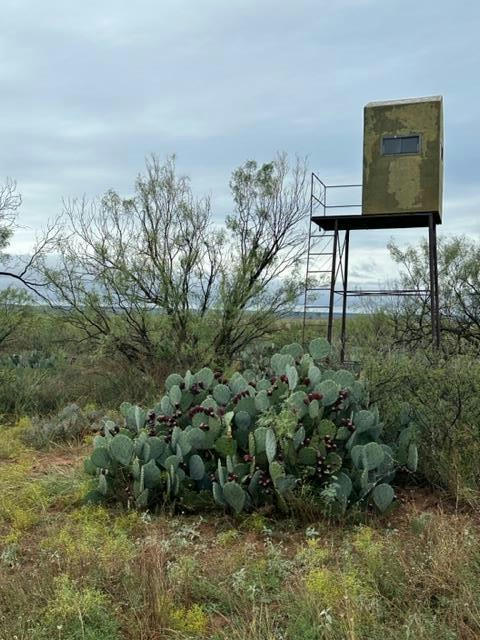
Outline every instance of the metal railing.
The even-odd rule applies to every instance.
[[[361,214],[361,191],[359,199],[356,195],[355,200],[360,200],[360,202],[352,203],[347,200],[353,197],[354,190],[362,189],[362,184],[328,185],[323,182],[315,173],[312,173],[311,180],[311,195],[310,208],[311,216],[318,215],[318,209],[322,210],[324,215],[340,214],[342,209],[358,209]],[[346,201],[343,199],[346,195]]]

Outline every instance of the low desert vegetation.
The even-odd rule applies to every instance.
[[[90,449],[89,443],[69,450],[55,446],[46,453],[29,449],[22,444],[22,431],[30,426],[22,422],[1,432],[16,452],[3,462],[0,477],[1,556],[0,583],[1,637],[82,639],[233,638],[263,639],[358,638],[477,638],[480,632],[480,601],[478,593],[478,573],[480,569],[480,533],[474,512],[461,512],[432,489],[398,489],[398,506],[382,518],[367,510],[348,522],[315,514],[307,523],[294,516],[277,517],[267,510],[237,515],[208,510],[199,515],[161,511],[156,513],[110,505],[85,504],[83,499],[92,482],[82,471],[80,463]]]
[[[98,202],[68,201],[63,217],[49,227],[28,263],[19,264],[5,254],[21,201],[12,182],[0,191],[0,257],[12,287],[0,293],[0,640],[160,640],[164,638],[226,640],[474,640],[480,637],[480,420],[478,245],[462,238],[442,238],[439,248],[442,349],[431,348],[429,297],[375,304],[348,318],[350,364],[339,363],[339,346],[320,337],[315,317],[309,320],[305,344],[301,344],[301,323],[292,312],[300,288],[306,202],[306,166],[280,155],[264,166],[249,161],[232,174],[232,213],[222,231],[212,224],[210,201],[194,196],[188,179],[177,175],[174,160],[150,159],[128,198],[110,191]],[[391,245],[405,288],[423,290],[428,273],[424,246],[401,249]],[[60,258],[56,265],[46,257],[51,250]]]
[[[120,408],[124,421],[104,420],[100,433],[95,437],[92,454],[85,462],[85,470],[99,482],[88,500],[99,501],[111,499],[152,509],[169,501],[179,502],[188,509],[213,497],[215,503],[236,513],[267,507],[287,511],[306,494],[326,512],[343,514],[349,507],[372,506],[383,512],[389,509],[395,497],[391,483],[398,469],[416,472],[418,459],[416,426],[406,408],[398,421],[398,427],[388,444],[381,439],[383,425],[376,407],[370,407],[365,383],[346,369],[331,370],[324,362],[332,349],[324,337],[311,340],[308,353],[297,343],[290,344],[271,357],[269,366],[257,374],[252,370],[237,371],[228,379],[206,367],[195,373],[169,375],[165,383],[166,393],[150,412],[125,402]]]

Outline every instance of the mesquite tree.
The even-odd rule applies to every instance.
[[[17,215],[23,199],[17,189],[17,185],[14,180],[8,179],[0,187],[0,275],[2,283],[7,282],[8,286],[0,291],[0,344],[3,345],[30,316],[29,311],[29,305],[32,301],[32,294],[40,297],[43,301],[47,301],[43,292],[46,284],[39,275],[37,268],[41,256],[48,251],[55,236],[55,231],[53,227],[47,229],[42,240],[36,244],[30,256],[25,258],[18,256],[12,256],[7,253],[11,238],[17,226]]]
[[[66,202],[56,249],[58,261],[53,268],[44,263],[43,273],[49,282],[52,299],[61,305],[68,321],[80,330],[80,337],[108,344],[131,361],[146,367],[152,358],[158,357],[158,344],[163,340],[170,345],[170,353],[184,353],[196,345],[198,338],[197,327],[210,307],[214,293],[213,285],[219,273],[223,236],[212,228],[209,199],[194,199],[187,177],[176,176],[174,158],[161,165],[155,157],[146,162],[146,173],[137,177],[133,196],[125,200],[112,190],[98,201],[74,200]]]
[[[4,185],[0,185],[0,276],[12,281],[12,284],[19,285],[24,289],[23,294],[12,292],[11,297],[17,296],[21,300],[25,299],[25,288],[41,296],[41,289],[44,284],[36,276],[35,268],[40,255],[49,248],[52,237],[52,228],[48,229],[44,236],[43,240],[36,245],[30,257],[25,261],[10,256],[6,251],[10,243],[11,238],[17,225],[17,214],[22,202],[21,194],[17,190],[17,183],[13,180],[7,179]]]
[[[438,241],[439,306],[443,348],[451,351],[480,350],[480,246],[478,242],[464,237],[443,237]],[[422,294],[417,297],[399,301],[389,309],[394,325],[395,341],[401,344],[415,347],[427,344],[431,339],[430,298],[428,294]],[[402,250],[393,242],[389,244],[390,253],[401,269],[401,285],[405,288],[417,290],[429,289],[429,258],[427,241],[423,241],[419,246]]]
[[[167,355],[179,361],[192,358],[231,357],[249,341],[272,328],[272,314],[285,312],[293,303],[301,285],[295,271],[299,264],[306,235],[300,226],[307,210],[306,167],[300,161],[290,170],[285,156],[278,156],[273,162],[259,167],[251,161],[233,173],[231,184],[235,207],[222,229],[213,226],[210,199],[194,197],[188,178],[177,175],[174,157],[161,164],[155,156],[147,160],[145,173],[137,177],[133,195],[127,199],[110,190],[100,201],[73,200],[66,203],[64,214],[57,227],[58,233],[55,252],[59,259],[54,268],[43,264],[43,273],[49,283],[51,298],[63,311],[67,320],[79,329],[81,337],[112,347],[143,368],[150,367],[152,359]]]
[[[292,169],[285,154],[279,154],[273,162],[259,166],[252,160],[233,172],[230,184],[234,200],[234,211],[227,219],[226,223],[230,236],[232,261],[229,269],[223,272],[221,286],[221,325],[215,339],[216,350],[230,357],[254,339],[262,336],[271,328],[274,321],[291,309],[301,292],[302,284],[298,271],[306,251],[307,232],[305,222],[308,209],[308,187],[306,179],[307,171],[305,162],[298,160]]]

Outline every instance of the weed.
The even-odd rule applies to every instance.
[[[208,618],[200,605],[195,604],[188,608],[175,609],[171,612],[170,617],[172,626],[175,631],[184,633],[190,636],[196,636],[205,637],[205,634],[208,622]]]
[[[311,568],[309,569],[318,568],[324,566],[330,557],[330,553],[329,549],[325,547],[321,541],[317,539],[308,539],[306,545],[297,550],[295,557],[295,563],[302,568]]]
[[[250,514],[243,519],[241,525],[241,529],[258,533],[263,533],[266,528],[268,528],[269,522],[267,518],[263,514],[255,512]]]
[[[26,417],[21,417],[14,426],[0,426],[0,461],[3,460],[17,461],[28,451],[22,439],[23,434],[31,425],[30,419]]]
[[[26,530],[38,522],[50,502],[47,491],[38,480],[32,480],[31,475],[32,462],[25,462],[0,466],[0,524],[8,527],[7,533]]]
[[[56,558],[60,569],[82,574],[85,570],[89,570],[98,575],[117,575],[125,569],[135,556],[136,552],[136,545],[131,535],[136,529],[141,530],[143,524],[139,515],[135,513],[122,514],[116,517],[100,506],[84,506],[72,512],[67,518],[65,523],[60,529],[54,528],[49,535],[42,540],[41,546],[50,556]]]
[[[231,546],[234,542],[238,540],[239,536],[239,532],[234,529],[229,529],[229,530],[222,532],[217,535],[217,541],[219,545],[224,546]]]
[[[39,639],[51,640],[56,637],[60,640],[120,640],[118,621],[112,611],[111,604],[105,594],[96,589],[89,587],[81,587],[67,575],[59,575],[54,582],[55,588],[54,593],[45,610],[43,620],[37,627],[35,636]]]

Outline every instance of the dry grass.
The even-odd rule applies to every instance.
[[[47,453],[33,452],[19,445],[12,456],[0,462],[0,640],[46,640],[146,640],[204,638],[215,640],[400,640],[411,639],[472,640],[480,637],[480,525],[477,513],[460,513],[433,491],[402,492],[403,504],[385,521],[373,519],[362,525],[334,524],[319,520],[306,525],[292,520],[273,520],[257,514],[237,520],[218,514],[203,518],[191,516],[147,516],[99,507],[83,507],[80,498],[88,482],[79,468],[84,452],[83,446],[53,449]],[[12,445],[19,429],[6,433]]]

